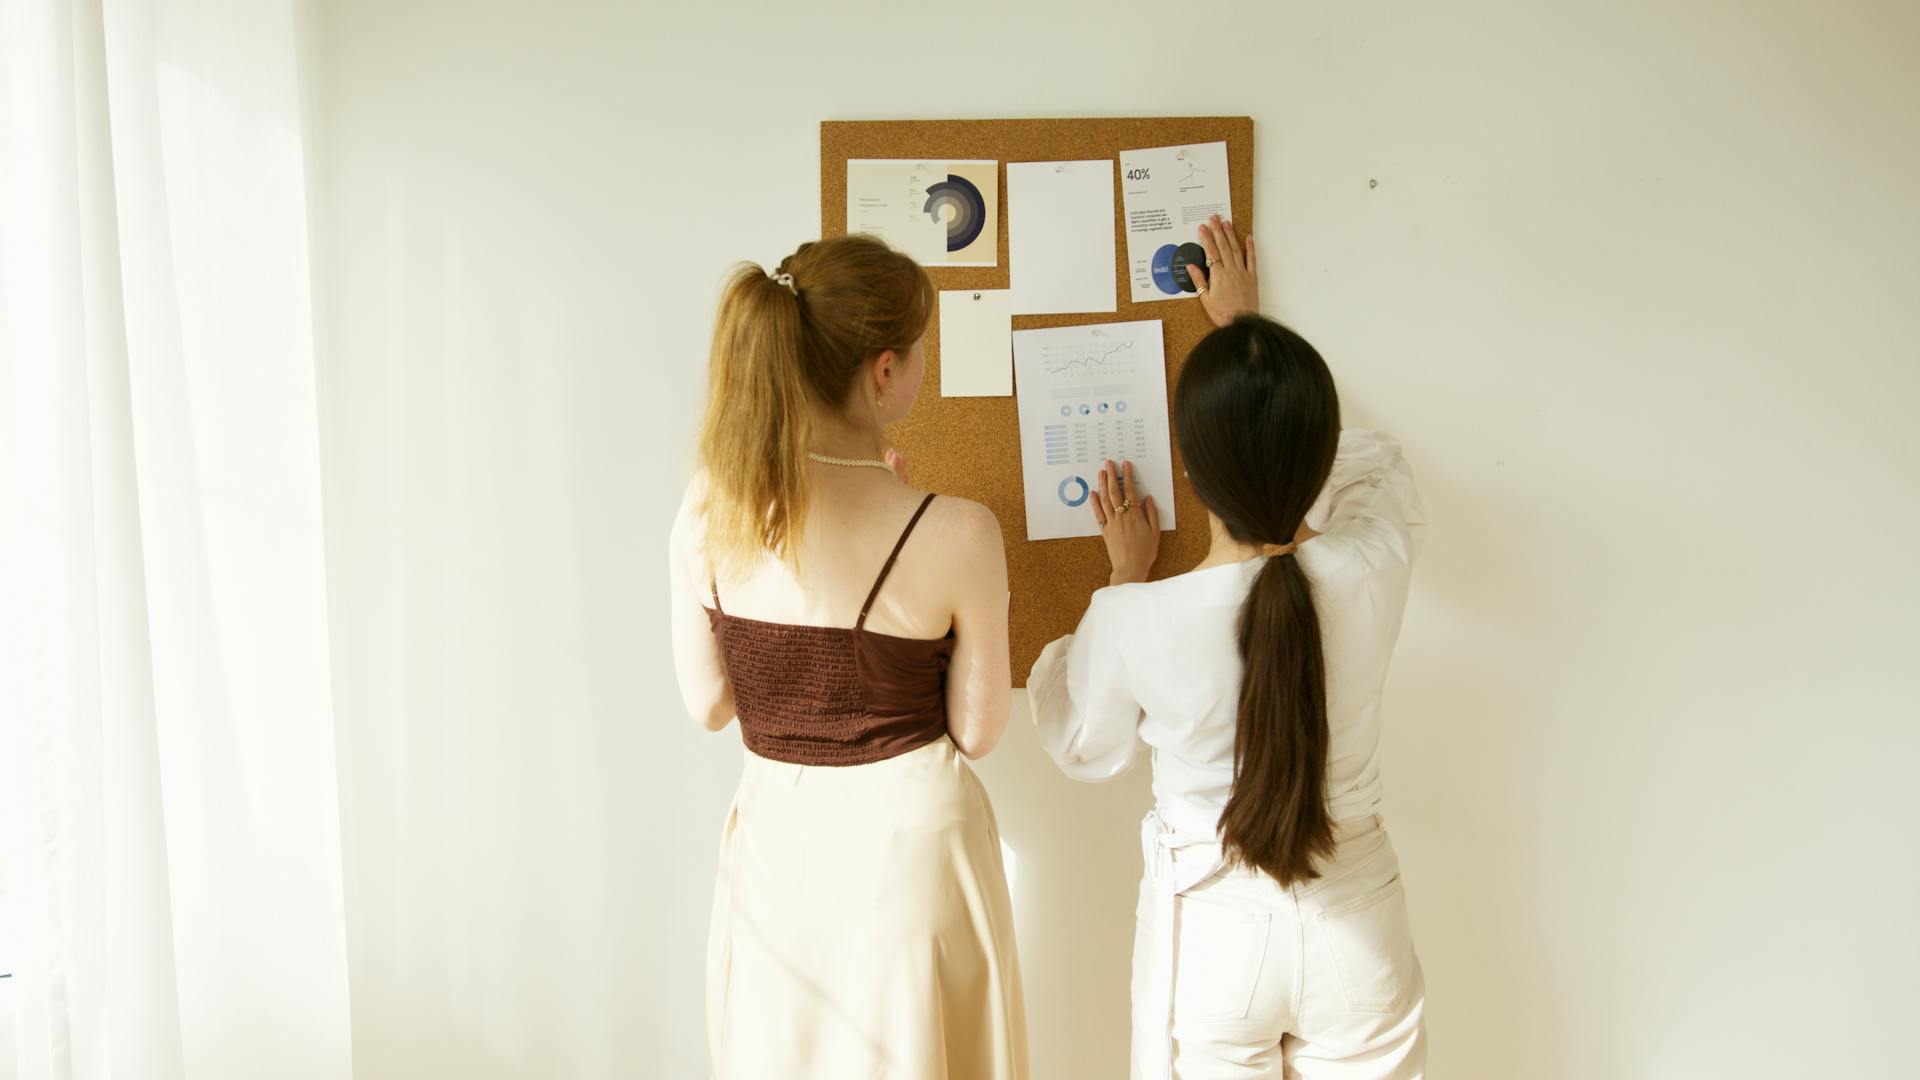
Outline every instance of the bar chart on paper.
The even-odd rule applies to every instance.
[[[1139,497],[1155,493],[1163,531],[1175,528],[1166,398],[1165,356],[1159,320],[1021,331],[1013,334],[1028,540],[1039,540],[1098,535],[1090,504],[1100,469],[1107,460],[1133,462]]]

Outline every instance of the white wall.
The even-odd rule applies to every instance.
[[[668,664],[662,550],[698,408],[714,286],[733,259],[774,260],[816,232],[820,118],[1251,113],[1268,299],[1334,362],[1351,420],[1400,434],[1421,476],[1434,526],[1390,689],[1388,803],[1430,984],[1434,1074],[1499,1078],[1891,1076],[1916,1011],[1916,729],[1916,453],[1908,424],[1920,380],[1920,145],[1919,10],[1910,5],[1363,3],[1150,6],[973,3],[962,13],[892,4],[467,4],[440,0],[336,0],[321,11],[322,418],[348,849],[347,882],[357,1070],[364,1077],[702,1076],[701,953],[717,832],[738,767],[737,737],[702,734],[678,712]],[[1073,788],[1050,773],[1017,715],[1013,735],[983,768],[1014,853],[1039,1077],[1120,1076],[1139,776],[1114,789]]]

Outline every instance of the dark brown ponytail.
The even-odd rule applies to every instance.
[[[1233,538],[1244,543],[1289,545],[1330,475],[1340,430],[1338,401],[1330,372],[1320,355],[1303,338],[1275,322],[1249,314],[1211,333],[1189,354],[1176,387],[1173,410],[1179,449],[1197,494]],[[1272,555],[1258,573],[1239,617],[1238,644],[1244,670],[1239,699],[1233,786],[1220,822],[1221,841],[1231,862],[1261,869],[1285,886],[1317,877],[1316,861],[1332,853],[1334,843],[1325,790],[1329,735],[1322,635],[1311,586],[1295,555]]]

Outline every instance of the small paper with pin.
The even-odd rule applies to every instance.
[[[940,394],[945,397],[1009,396],[1013,392],[1010,290],[943,290],[939,295],[939,338]]]

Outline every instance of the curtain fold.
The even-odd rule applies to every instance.
[[[12,1030],[0,1074],[28,1080],[283,1077],[346,1080],[351,1068],[339,807],[330,685],[309,275],[306,113],[299,93],[300,13],[292,2],[238,0],[95,2],[0,0],[0,630],[0,965],[0,1005]]]

